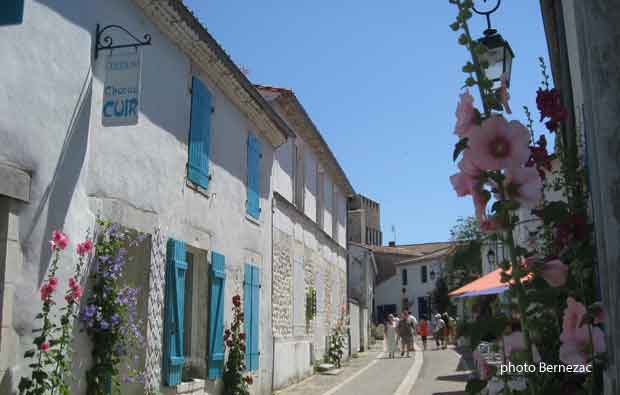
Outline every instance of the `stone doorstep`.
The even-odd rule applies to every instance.
[[[209,395],[205,390],[205,381],[200,379],[193,379],[192,381],[179,384],[175,387],[176,390],[176,394],[182,394],[203,395]]]

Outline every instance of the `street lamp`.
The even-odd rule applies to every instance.
[[[488,253],[487,254],[487,260],[490,266],[493,267],[495,266],[496,260],[496,256],[494,251],[492,250],[494,249],[489,249]]]
[[[484,36],[477,41],[486,47],[487,51],[479,56],[479,61],[483,68],[486,77],[493,83],[492,90],[497,91],[501,85],[501,78],[505,73],[506,82],[506,86],[510,87],[510,81],[512,65],[514,54],[509,44],[496,30],[491,27],[490,15],[498,9],[502,0],[497,0],[497,4],[491,9],[487,11],[480,11],[473,5],[473,11],[480,15],[484,15],[487,20],[487,29],[483,32]]]
[[[434,281],[436,274],[434,270],[435,269],[431,269],[430,276],[431,281]]]

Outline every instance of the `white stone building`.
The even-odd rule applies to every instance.
[[[347,247],[346,221],[347,199],[354,192],[345,174],[318,130],[292,91],[287,89],[259,86],[260,92],[284,119],[298,137],[290,141],[276,150],[276,169],[274,173],[273,274],[274,388],[280,388],[299,380],[313,372],[313,364],[323,358],[326,347],[327,337],[346,311],[347,278],[346,273]],[[313,293],[317,296],[313,299],[308,296]]]
[[[63,287],[75,264],[74,245],[93,229],[97,215],[150,235],[144,249],[133,252],[136,260],[130,276],[139,283],[146,344],[142,354],[147,385],[171,393],[192,387],[195,394],[219,393],[222,364],[222,327],[231,320],[231,296],[252,289],[244,295],[256,313],[245,319],[249,338],[250,369],[255,378],[252,393],[272,393],[273,343],[272,316],[272,188],[291,198],[283,186],[281,166],[275,166],[277,146],[290,153],[292,132],[180,0],[95,0],[84,2],[26,0],[22,19],[0,27],[0,233],[0,293],[1,297],[0,394],[10,394],[22,374],[29,374],[22,354],[31,346],[34,318],[40,306],[37,293],[50,264],[49,240],[52,229],[62,229],[72,239],[58,276]],[[141,90],[135,125],[103,127],[104,119],[111,111],[103,101],[106,76],[115,58],[103,50],[94,59],[96,26],[120,25],[140,39],[150,33],[152,45],[114,50],[113,55],[139,53]],[[184,251],[187,279],[209,291],[182,295],[192,305],[183,318],[203,323],[183,333],[185,342],[202,345],[179,357],[186,362],[175,377],[162,369],[162,340],[171,335],[164,332],[164,271],[178,261],[166,261],[166,249],[172,245]],[[319,241],[331,237],[331,206],[323,212],[326,232],[313,241],[331,269],[325,279],[340,287],[344,236],[344,216],[336,209],[338,243]],[[90,362],[90,345],[86,336],[78,333],[74,345],[76,351],[73,394],[85,393],[85,370]],[[116,45],[133,41],[119,29],[109,31]],[[213,310],[213,291],[224,282],[223,293],[217,294],[225,303]],[[333,194],[339,208],[348,190],[335,178],[340,191]],[[331,189],[332,165],[326,163],[324,183]],[[145,393],[140,387],[123,386],[122,394]],[[180,384],[179,380],[201,379],[195,385]],[[311,240],[307,233],[295,234],[296,240]],[[298,219],[289,229],[303,229]],[[214,321],[214,333],[203,324]],[[181,369],[196,362],[196,369]],[[328,322],[337,316],[332,308]],[[248,267],[254,278],[247,279]],[[283,199],[276,198],[278,210]]]
[[[440,276],[446,264],[446,260],[455,250],[455,243],[447,242],[405,245],[395,245],[391,243],[387,246],[373,248],[379,269],[379,274],[375,290],[375,303],[378,323],[385,321],[387,314],[400,313],[405,309],[409,309],[417,319],[423,315],[428,319],[433,309],[430,297],[435,288],[436,281]]]
[[[372,249],[368,246],[352,242],[348,243],[348,290],[350,303],[354,306],[351,310],[351,343],[350,345],[351,353],[367,350],[369,346],[370,336],[371,330],[370,329],[373,319],[375,295],[375,281],[377,273],[377,267]],[[353,309],[357,309],[357,323],[354,319]]]

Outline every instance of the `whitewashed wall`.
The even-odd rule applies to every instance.
[[[253,262],[261,267],[263,286],[261,290],[261,328],[271,328],[270,299],[271,191],[274,150],[262,139],[263,155],[261,173],[261,218],[258,225],[245,217],[246,188],[245,158],[247,131],[256,129],[230,100],[215,88],[206,74],[200,73],[214,95],[210,166],[212,178],[206,197],[189,189],[185,184],[192,70],[198,69],[128,0],[100,0],[76,3],[68,0],[26,0],[23,25],[1,28],[0,45],[0,160],[16,164],[32,173],[32,202],[21,206],[19,237],[24,255],[21,285],[16,292],[13,325],[22,345],[16,355],[21,356],[31,339],[32,320],[40,305],[32,300],[50,261],[48,240],[51,229],[62,228],[73,240],[70,251],[93,225],[96,214],[101,214],[126,226],[150,233],[158,225],[164,234],[205,250],[215,250],[225,255],[228,270],[226,302],[239,287],[244,262]],[[104,52],[92,66],[92,80],[87,78],[91,65],[92,35],[97,24],[120,24],[138,36],[150,32],[153,45],[142,48],[142,100],[139,125],[104,129],[101,125],[101,108]],[[252,387],[255,392],[271,393],[271,334],[261,329],[260,375]],[[87,340],[79,334],[75,347],[80,364],[89,364]],[[65,282],[74,263],[67,259],[60,270],[61,283]],[[13,361],[13,378],[21,373],[25,362],[19,358]],[[84,379],[77,373],[75,394],[83,393]],[[73,110],[80,107],[74,128],[68,131]],[[225,307],[226,321],[230,321],[230,307]],[[79,104],[81,92],[86,100]],[[80,91],[86,79],[86,91]]]

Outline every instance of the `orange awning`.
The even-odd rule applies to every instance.
[[[500,267],[494,271],[487,274],[449,293],[449,296],[458,296],[462,297],[473,296],[488,295],[502,293],[508,289],[509,285],[510,284],[501,282],[501,275],[502,269]],[[531,274],[522,278],[522,281],[526,281],[531,278]],[[510,270],[505,273],[510,274]]]

